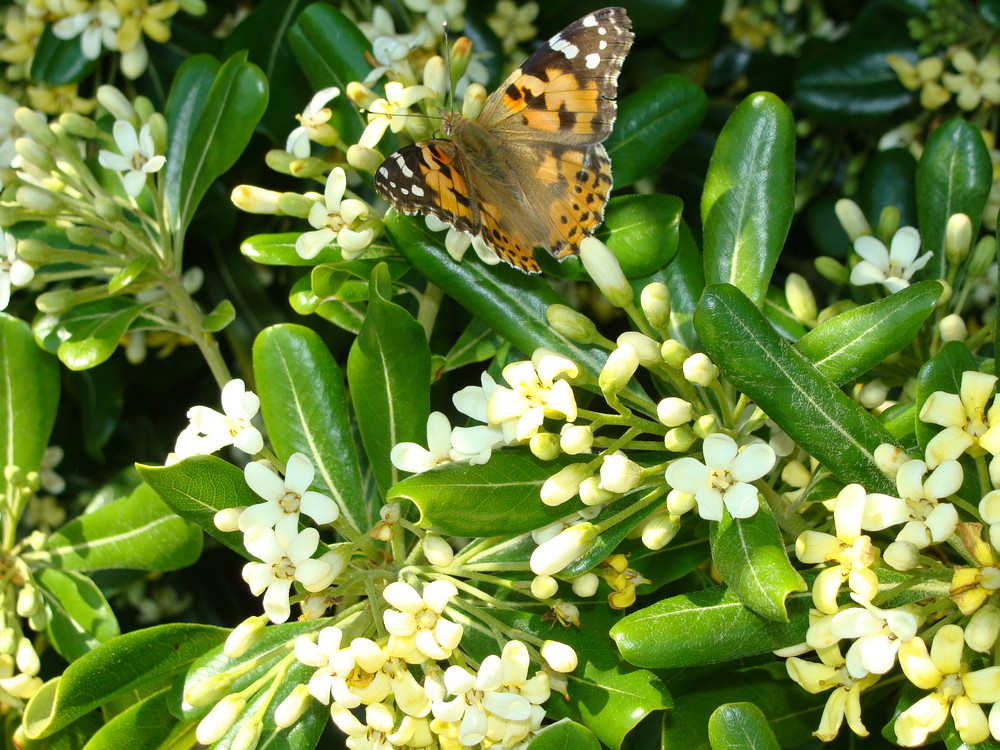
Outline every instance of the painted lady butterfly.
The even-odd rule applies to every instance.
[[[601,223],[612,183],[610,160],[602,143],[610,134],[616,115],[617,77],[633,39],[630,21],[623,8],[611,7],[588,14],[548,40],[488,98],[477,120],[468,120],[455,113],[443,113],[443,132],[450,139],[433,139],[404,147],[389,156],[376,172],[375,187],[399,212],[432,214],[457,229],[481,238],[501,259],[527,272],[539,272],[532,248],[542,246],[559,259],[578,253],[580,241]]]

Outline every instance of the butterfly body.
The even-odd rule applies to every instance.
[[[589,14],[547,41],[488,98],[475,121],[454,113],[443,113],[443,138],[419,142],[391,154],[375,173],[375,187],[399,212],[432,214],[455,228],[480,238],[503,260],[529,273],[539,271],[532,249],[539,245],[560,259],[578,252],[579,243],[601,222],[612,183],[610,160],[601,142],[610,134],[616,113],[617,76],[632,41],[629,19],[622,8],[606,8]]]

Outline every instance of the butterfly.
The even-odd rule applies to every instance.
[[[375,187],[398,212],[432,214],[456,229],[478,237],[503,260],[527,273],[540,272],[532,249],[541,245],[559,260],[578,253],[580,242],[601,223],[612,184],[611,163],[602,142],[610,135],[616,115],[617,78],[632,41],[631,23],[624,9],[611,6],[586,15],[545,42],[489,96],[475,121],[453,112],[442,113],[444,138],[418,142],[393,152],[375,172]]]

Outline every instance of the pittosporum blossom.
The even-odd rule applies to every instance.
[[[291,131],[286,141],[285,149],[299,159],[304,159],[310,156],[310,142],[317,142],[323,145],[331,145],[336,141],[337,133],[329,123],[332,113],[326,105],[340,94],[340,89],[332,86],[320,90],[315,94],[301,114],[295,115],[301,124]]]
[[[862,259],[851,271],[850,282],[858,286],[878,283],[883,285],[889,293],[894,293],[908,286],[913,275],[927,264],[933,254],[929,252],[918,257],[921,241],[918,231],[912,227],[902,227],[894,234],[889,250],[882,241],[870,235],[865,235],[857,238],[854,243],[854,249]]]
[[[315,468],[309,458],[301,453],[295,453],[288,458],[284,480],[260,462],[249,462],[244,469],[245,478],[251,489],[265,501],[248,507],[240,516],[238,524],[241,531],[245,532],[252,527],[259,525],[273,527],[283,518],[290,515],[298,520],[300,512],[309,517],[318,525],[331,524],[339,518],[339,508],[329,496],[308,489],[315,475]]]
[[[114,141],[120,153],[105,150],[101,150],[98,155],[99,164],[107,169],[122,173],[123,186],[128,196],[137,197],[145,187],[148,175],[160,171],[166,162],[165,156],[155,154],[155,146],[149,124],[144,124],[138,133],[132,123],[124,120],[119,120],[114,123],[113,130]]]
[[[227,445],[231,445],[253,456],[263,449],[263,438],[260,432],[251,422],[259,410],[260,404],[259,398],[252,392],[246,391],[244,381],[235,378],[223,387],[221,398],[223,414],[204,406],[192,406],[187,415],[191,423],[179,436],[173,454],[174,458],[181,459],[200,454],[210,454]]]

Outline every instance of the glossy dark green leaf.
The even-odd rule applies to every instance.
[[[57,351],[60,360],[71,370],[85,370],[107,360],[117,348],[120,340],[132,323],[146,307],[128,298],[115,297],[87,302],[72,309],[61,317],[59,327],[65,336]]]
[[[523,533],[540,527],[565,516],[582,507],[578,500],[572,500],[558,507],[551,507],[542,503],[539,492],[545,480],[564,466],[574,462],[568,456],[548,463],[520,450],[503,450],[495,453],[487,463],[475,466],[465,463],[449,463],[430,471],[412,476],[394,485],[387,497],[388,502],[409,499],[422,511],[419,526],[436,529],[454,536],[491,536]]]
[[[32,332],[27,323],[0,311],[0,418],[4,427],[0,432],[0,455],[4,456],[4,466],[17,467],[25,474],[38,470],[54,425],[60,396],[60,380],[58,364],[53,356],[45,352],[36,345]],[[16,497],[14,485],[5,477],[3,481],[5,496],[11,498]]]
[[[625,187],[648,175],[661,166],[677,148],[693,134],[703,119],[707,108],[707,98],[703,89],[686,78],[676,74],[666,74],[645,85],[641,89],[619,100],[617,118],[611,135],[605,145],[612,160],[614,184],[615,188]]]
[[[779,750],[780,746],[763,712],[755,704],[747,702],[723,704],[713,713],[709,721],[709,736],[713,750],[737,750],[750,747],[761,750]]]
[[[262,501],[247,485],[242,470],[214,456],[194,456],[172,465],[160,467],[137,464],[140,476],[175,513],[197,525],[212,536],[241,555],[247,555],[240,532],[223,532],[216,528],[212,518],[218,510],[254,504]]]
[[[813,363],[818,371],[836,384],[841,385],[859,377],[891,354],[904,348],[913,340],[932,311],[942,292],[942,286],[937,282],[928,281],[915,284],[885,298],[844,312],[825,321],[795,343],[795,348]]]
[[[717,36],[720,16],[724,6],[723,0],[699,0],[699,2],[672,2],[649,3],[665,9],[656,14],[654,23],[667,20],[679,5],[683,11],[668,26],[661,37],[663,45],[672,53],[683,60],[694,60],[710,53],[711,47]],[[640,33],[647,32],[648,27],[644,24],[640,28]]]
[[[305,453],[316,469],[314,488],[336,500],[343,516],[357,529],[365,528],[370,521],[352,429],[343,375],[323,341],[315,332],[302,326],[284,324],[265,329],[254,342],[253,359],[257,392],[261,399],[261,409],[270,440],[279,458],[284,462],[295,452]]]
[[[385,494],[402,476],[389,459],[392,446],[402,442],[426,443],[426,423],[429,412],[430,352],[422,326],[403,308],[390,301],[391,285],[387,268],[381,264],[372,275],[368,310],[360,332],[348,356],[347,374],[361,438],[381,494]]]
[[[773,518],[766,508],[762,508],[752,517],[745,519],[734,519],[726,514],[721,522],[712,525],[711,539],[713,560],[723,580],[744,604],[758,615],[777,622],[787,622],[789,617],[786,607],[788,595],[806,590],[806,583],[789,562],[782,537]]]
[[[151,256],[145,255],[137,258],[119,271],[108,281],[108,289],[109,293],[114,294],[124,289],[134,282],[150,264],[151,260]]]
[[[682,201],[674,196],[647,194],[615,197],[608,204],[605,221],[598,233],[615,255],[626,277],[631,278],[647,275],[664,266],[675,255],[679,243],[681,216],[683,209]]]
[[[84,655],[101,643],[121,633],[113,610],[96,584],[90,579],[78,573],[54,567],[40,567],[32,575],[46,604],[50,616],[45,631],[48,640],[64,659],[70,662]]]
[[[28,77],[33,81],[57,86],[81,81],[93,72],[99,60],[89,60],[82,54],[80,36],[65,40],[57,38],[49,24],[38,38],[30,64]]]
[[[607,353],[599,347],[579,344],[554,331],[547,325],[545,312],[551,304],[568,304],[541,276],[525,274],[504,264],[487,267],[469,253],[459,264],[453,261],[442,246],[444,235],[429,232],[422,221],[390,211],[386,218],[386,228],[393,243],[413,267],[455,299],[469,312],[489,325],[500,335],[523,353],[529,355],[538,347],[546,347],[568,357],[596,377],[605,364]],[[649,413],[655,414],[655,407],[646,395],[631,385],[622,395]]]
[[[859,198],[860,207],[873,226],[877,224],[882,211],[886,207],[895,207],[899,212],[901,226],[917,226],[916,199],[916,160],[908,150],[901,148],[894,148],[878,152],[872,156],[863,173]]]
[[[289,40],[294,54],[315,90],[337,85],[342,95],[328,104],[336,113],[335,121],[346,143],[355,143],[365,125],[357,109],[344,95],[349,82],[363,80],[372,69],[365,57],[371,50],[370,42],[351,20],[333,5],[314,3],[302,12],[289,33]]]
[[[154,626],[120,636],[100,645],[68,666],[60,678],[46,683],[29,702],[24,715],[24,729],[29,738],[36,739],[48,736],[102,705],[129,691],[142,690],[143,686],[165,676],[183,674],[201,654],[225,640],[228,630],[209,626],[189,624],[168,624]]]
[[[504,342],[487,324],[476,318],[471,321],[452,346],[445,356],[445,365],[441,373],[456,369],[465,365],[486,361],[495,355]]]
[[[955,341],[944,344],[938,353],[923,365],[917,375],[916,407],[918,415],[928,397],[937,390],[955,394],[960,394],[963,372],[978,370],[976,361],[966,345],[961,342]],[[925,450],[929,440],[944,428],[937,425],[916,419],[916,433],[921,451]]]
[[[893,443],[892,436],[877,420],[840,390],[805,358],[779,336],[745,295],[731,285],[714,285],[706,289],[695,315],[695,325],[706,352],[720,368],[728,381],[745,394],[776,422],[802,447],[846,483],[859,481],[870,492],[892,492],[894,488],[874,462],[873,452],[881,443]]]
[[[198,528],[179,517],[159,499],[148,485],[140,485],[132,494],[72,520],[50,535],[48,545],[42,551],[26,553],[26,559],[49,561],[65,570],[90,571],[117,568],[157,571],[175,570],[191,564],[199,558],[202,545],[202,536]]]
[[[310,0],[265,0],[256,5],[226,37],[222,57],[227,57],[240,50],[248,50],[249,60],[261,68],[270,85],[270,95],[267,108],[260,122],[271,137],[283,147],[286,136],[297,125],[292,113],[300,112],[311,98],[305,76],[291,50],[288,39],[289,30],[301,11],[310,4]]]
[[[794,82],[795,98],[809,114],[823,122],[839,126],[862,125],[884,117],[910,104],[917,95],[903,87],[896,74],[886,61],[887,54],[896,54],[916,63],[915,51],[891,40],[877,39],[850,39],[831,43],[824,51],[804,58],[797,67]]]
[[[119,425],[123,414],[125,385],[122,373],[122,364],[120,360],[113,358],[93,368],[71,374],[66,377],[67,388],[80,408],[83,444],[88,456],[103,464],[105,447]]]
[[[600,750],[601,746],[595,735],[584,726],[567,719],[544,727],[538,732],[528,745],[528,750]]]
[[[786,105],[772,93],[757,93],[746,98],[736,109],[721,132],[713,153],[701,202],[701,214],[704,231],[704,258],[707,283],[727,282],[736,285],[758,306],[762,304],[778,256],[782,250],[794,210],[794,159],[795,137],[794,121]]]
[[[182,89],[178,93],[179,104],[191,97],[196,98],[200,106],[197,118],[185,124],[186,144],[172,138],[168,149],[167,164],[174,160],[181,163],[180,172],[169,171],[166,176],[167,201],[170,207],[176,233],[182,235],[211,184],[231,167],[242,154],[267,104],[268,95],[267,82],[260,69],[246,61],[246,52],[231,57],[220,67],[203,99],[199,94]],[[211,67],[200,63],[193,64],[192,73],[183,79],[185,87],[195,82],[204,83],[205,74]]]
[[[715,587],[661,600],[643,609],[629,613],[610,630],[625,660],[638,666],[668,669],[718,663],[765,653],[802,642],[808,625],[808,612],[813,603],[809,593],[794,593],[787,598],[788,622],[781,622],[760,616],[744,605],[729,587]]]
[[[807,331],[805,327],[795,316],[790,307],[785,292],[773,285],[769,285],[762,310],[767,319],[784,338],[790,341],[796,341],[803,337]]]
[[[919,226],[922,243],[921,252],[930,251],[934,253],[923,272],[926,278],[945,278],[945,262],[944,243],[946,226],[950,215],[964,212],[972,221],[972,236],[976,238],[983,211],[993,182],[993,168],[988,149],[978,128],[970,122],[955,119],[948,121],[933,131],[928,138],[916,171],[916,189]]]
[[[705,276],[703,258],[688,226],[682,222],[678,251],[668,266],[664,269],[665,282],[670,293],[671,313],[669,334],[693,351],[700,350],[693,324],[693,316],[698,302],[705,287]]]

